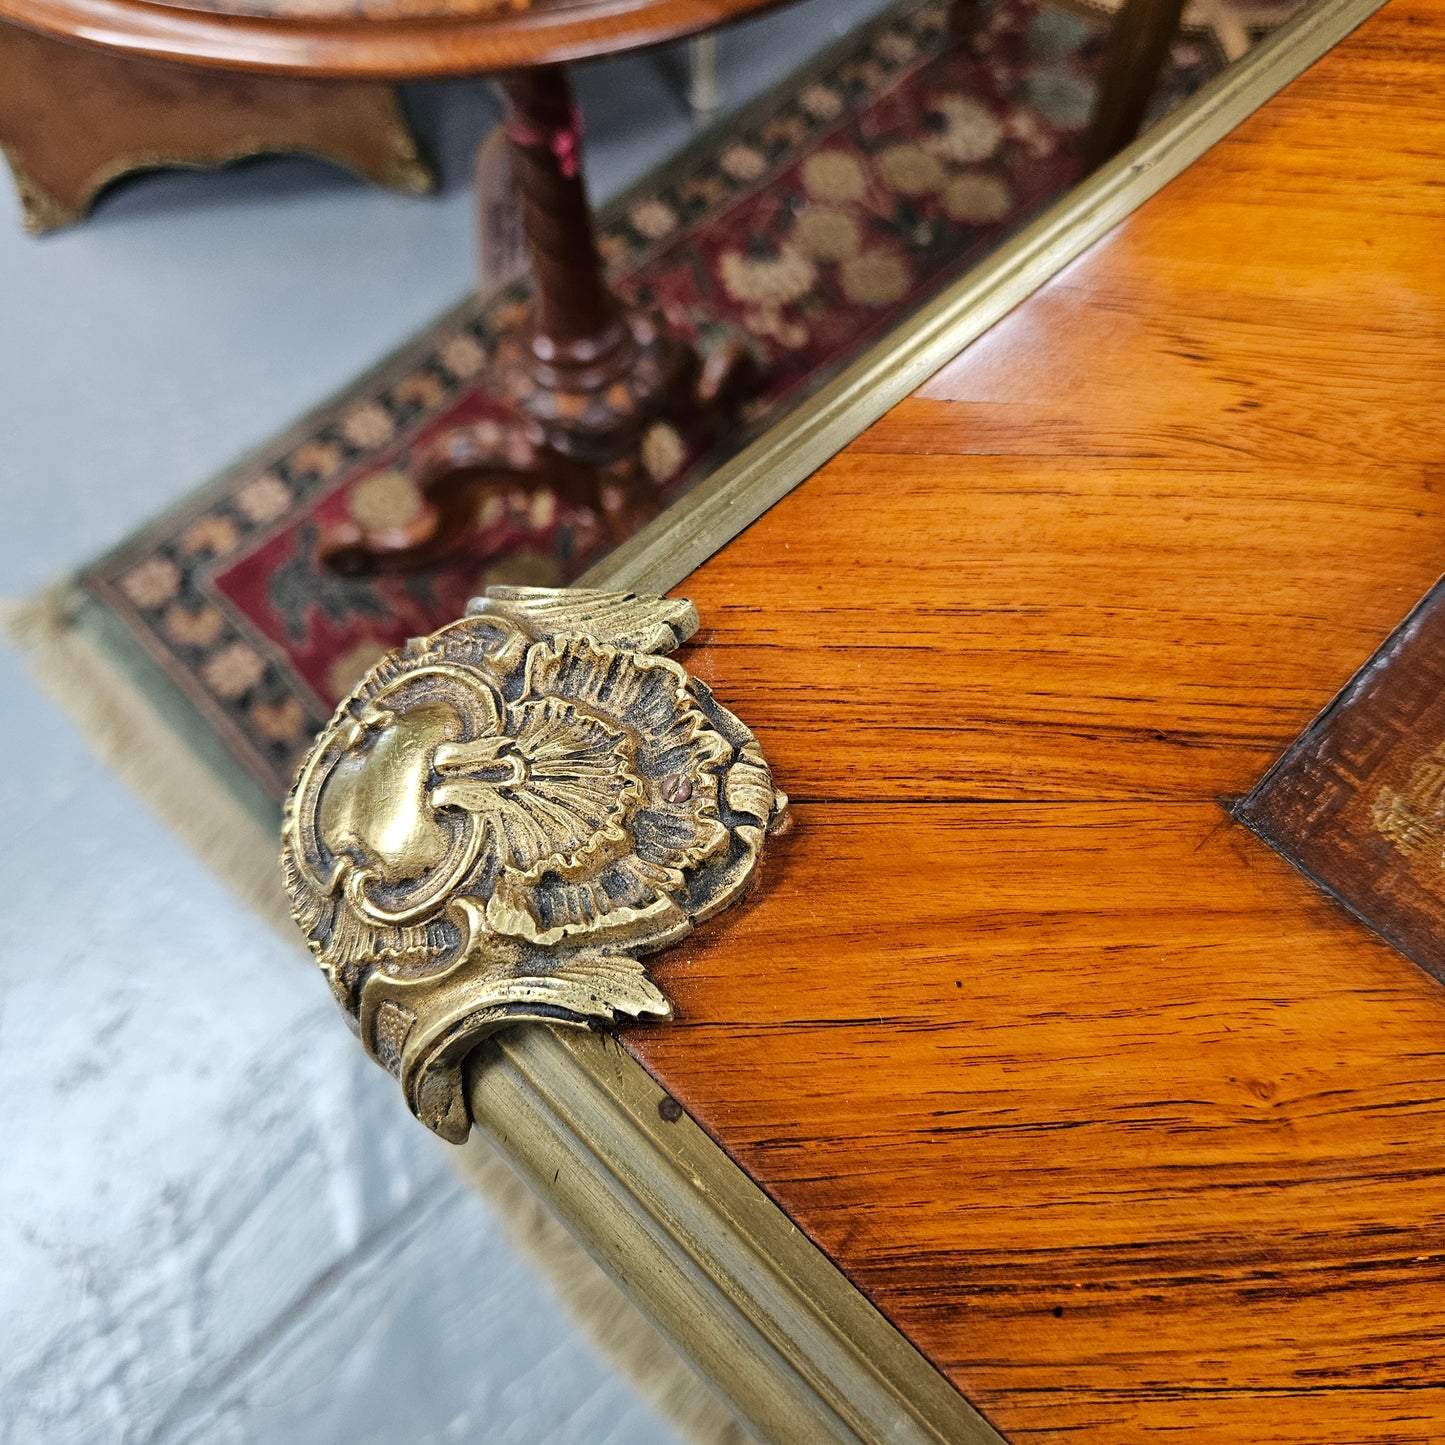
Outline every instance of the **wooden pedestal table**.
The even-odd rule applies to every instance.
[[[528,485],[598,508],[615,541],[626,538],[658,511],[653,484],[641,462],[641,444],[648,428],[665,419],[692,439],[715,439],[747,385],[753,366],[741,344],[723,342],[704,358],[654,315],[625,309],[605,283],[581,169],[581,126],[563,70],[540,67],[499,77],[508,104],[505,128],[527,241],[533,282],[530,324],[522,334],[504,338],[493,360],[493,375],[519,419],[510,422],[484,421],[446,432],[411,464],[423,505],[403,529],[366,529],[353,522],[339,524],[321,540],[322,555],[335,570],[354,574],[380,568],[408,570],[437,560],[466,535],[482,486]]]
[[[539,485],[595,504],[620,538],[656,509],[638,454],[638,441],[650,423],[669,417],[691,433],[722,424],[747,370],[741,349],[725,347],[704,359],[650,316],[625,312],[603,281],[581,170],[581,132],[561,63],[682,38],[778,3],[768,0],[544,0],[519,5],[491,0],[395,0],[363,5],[344,0],[186,0],[0,0],[0,20],[136,58],[312,83],[321,79],[351,85],[450,75],[495,74],[509,102],[506,120],[534,277],[534,302],[527,334],[510,339],[498,359],[498,381],[517,409],[516,422],[471,426],[440,438],[413,466],[424,504],[406,529],[370,531],[344,527],[321,540],[323,556],[340,571],[417,567],[433,561],[463,536],[483,485]]]
[[[519,4],[485,0],[285,0],[0,0],[0,20],[137,57],[310,82],[320,78],[358,83],[429,76],[493,73],[507,96],[507,125],[534,281],[531,321],[524,335],[509,338],[496,359],[496,379],[516,410],[514,421],[477,423],[442,436],[411,464],[423,503],[407,526],[380,530],[344,523],[320,540],[321,556],[339,572],[410,569],[434,563],[464,537],[484,486],[539,486],[595,507],[619,541],[656,511],[655,492],[640,461],[639,442],[649,427],[664,418],[703,443],[726,426],[748,383],[749,356],[738,344],[722,344],[704,359],[654,317],[627,312],[611,293],[602,274],[581,169],[581,128],[561,64],[688,36],[762,9],[780,0],[540,0]],[[1178,18],[1181,0],[1127,0],[1114,29],[1114,49],[1089,148],[1095,160],[1114,151],[1136,130]]]

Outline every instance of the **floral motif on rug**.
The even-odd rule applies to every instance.
[[[684,158],[602,215],[599,239],[617,289],[628,301],[653,308],[705,350],[727,336],[746,339],[764,379],[728,449],[734,452],[1078,178],[1077,142],[1090,114],[1104,51],[1103,19],[1026,0],[1003,0],[977,11],[968,34],[953,32],[945,5],[906,0],[686,153]],[[497,580],[557,586],[579,575],[606,547],[599,517],[547,494],[490,495],[463,550],[434,571],[353,580],[329,573],[317,560],[317,536],[348,516],[372,525],[404,522],[419,502],[405,472],[408,453],[453,423],[506,414],[485,380],[497,339],[524,319],[525,283],[486,300],[470,300],[331,403],[82,574],[81,587],[118,618],[225,747],[272,799],[282,797],[308,744],[338,701],[384,651],[460,615],[468,597]],[[659,425],[646,438],[644,461],[665,501],[676,497],[722,458],[692,455],[677,434]],[[1221,63],[1209,43],[1186,39],[1176,46],[1161,108],[1196,89]]]

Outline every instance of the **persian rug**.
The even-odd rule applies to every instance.
[[[954,279],[1078,177],[1077,143],[1091,112],[1108,24],[1104,14],[1015,0],[979,7],[966,33],[955,32],[944,4],[904,0],[739,115],[727,119],[601,216],[600,243],[618,291],[708,347],[725,334],[746,339],[765,378],[729,448],[735,452],[941,287]],[[351,388],[86,570],[75,581],[80,600],[99,613],[110,656],[135,661],[131,677],[260,813],[279,802],[310,739],[369,665],[387,649],[460,615],[467,598],[494,581],[556,585],[573,579],[606,549],[599,517],[548,495],[490,496],[462,553],[431,571],[358,580],[330,574],[316,558],[319,533],[347,516],[372,524],[402,522],[418,502],[404,469],[409,450],[452,423],[502,413],[485,379],[496,338],[523,318],[527,289],[524,282],[485,300],[469,299]],[[664,499],[674,498],[723,458],[688,455],[676,433],[660,425],[646,437],[645,462]],[[1158,111],[1175,104],[1221,67],[1223,46],[1189,33],[1176,45]],[[1258,3],[1246,15],[1259,28]]]

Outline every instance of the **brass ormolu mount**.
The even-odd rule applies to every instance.
[[[767,834],[787,808],[751,732],[667,654],[697,629],[696,610],[686,601],[593,591],[495,587],[469,605],[466,617],[387,656],[340,706],[300,772],[286,809],[281,860],[293,914],[369,1053],[398,1077],[412,1111],[441,1136],[460,1143],[471,1128],[461,1080],[461,1060],[482,1038],[513,1021],[534,1020],[580,1026],[672,1011],[638,959],[673,942],[743,895]]]

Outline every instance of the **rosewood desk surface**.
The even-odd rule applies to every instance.
[[[870,1299],[1006,1435],[1125,1441],[1171,1432],[1196,1440],[1359,1442],[1445,1439],[1445,988],[1343,910],[1230,813],[1445,570],[1445,0],[1394,1],[687,580],[705,627],[684,660],[754,727],[797,815],[751,903],[652,965],[679,1018],[624,1033],[624,1043]]]

